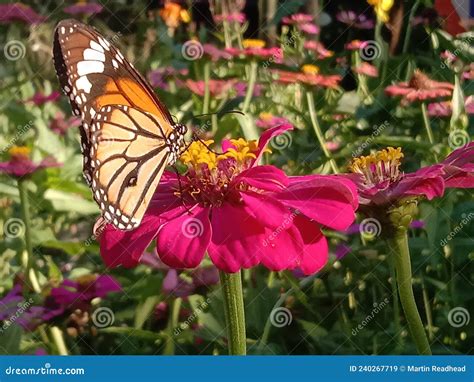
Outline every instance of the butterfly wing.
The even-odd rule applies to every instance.
[[[170,149],[165,135],[161,132],[157,134],[154,129],[159,124],[154,115],[137,109],[126,106],[117,105],[102,107],[93,122],[91,133],[91,150],[94,197],[104,212],[105,219],[111,222],[120,229],[127,230],[136,228],[139,224],[158,184],[162,174],[169,160]]]
[[[59,23],[55,30],[53,51],[56,70],[62,89],[69,99],[74,114],[81,116],[81,147],[84,159],[83,170],[86,180],[93,190],[94,197],[101,207],[104,217],[120,229],[131,229],[139,224],[150,199],[150,194],[158,183],[172,149],[171,145],[183,141],[174,133],[175,127],[168,109],[158,100],[151,88],[143,78],[124,57],[121,53],[94,29],[75,20],[64,20]],[[136,180],[119,186],[119,180],[125,181]],[[117,166],[126,160],[126,167]],[[121,162],[114,156],[121,155]],[[142,155],[137,155],[138,150],[142,150]],[[177,139],[168,140],[170,136]],[[116,193],[118,186],[120,191]],[[136,205],[132,207],[134,200]]]

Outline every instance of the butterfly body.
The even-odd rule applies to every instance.
[[[139,225],[166,166],[174,164],[184,149],[184,136],[187,130],[185,126],[174,122],[167,108],[162,104],[146,81],[125,58],[122,54],[94,29],[75,20],[64,20],[59,23],[55,30],[53,51],[56,70],[62,89],[69,99],[73,112],[81,117],[82,123],[80,129],[84,176],[93,193],[94,198],[100,207],[105,220],[122,230],[134,229]]]

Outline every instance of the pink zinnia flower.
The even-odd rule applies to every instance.
[[[226,52],[230,54],[235,57],[244,56],[261,59],[267,59],[271,58],[273,62],[277,63],[281,63],[283,59],[283,49],[276,47],[266,48],[266,42],[262,40],[258,39],[246,39],[242,41],[243,49],[235,48],[226,48]]]
[[[320,27],[312,23],[306,23],[304,24],[300,24],[298,28],[303,32],[311,35],[315,35],[320,33]]]
[[[310,23],[314,20],[314,16],[313,16],[309,14],[298,13],[290,16],[283,17],[282,19],[282,23],[290,25],[301,24],[305,24]]]
[[[52,91],[49,95],[46,95],[41,92],[39,92],[35,93],[33,97],[27,100],[26,102],[31,102],[37,106],[40,106],[45,104],[45,103],[57,101],[61,96],[60,92],[56,91]]]
[[[334,52],[325,48],[323,44],[321,42],[312,40],[310,41],[306,41],[304,44],[304,48],[309,50],[315,53],[316,59],[323,59],[331,57],[334,55]]]
[[[353,71],[356,73],[366,75],[370,77],[378,77],[378,71],[377,67],[369,63],[365,62],[356,67],[353,67]]]
[[[135,266],[145,250],[155,238],[157,251],[163,262],[174,268],[192,268],[198,266],[207,252],[215,266],[224,272],[232,272],[262,264],[272,270],[277,271],[300,267],[305,274],[315,273],[326,264],[328,256],[327,242],[321,231],[321,226],[344,231],[354,220],[354,212],[357,207],[357,197],[355,185],[344,177],[315,175],[289,178],[282,171],[271,165],[258,165],[268,141],[289,127],[265,130],[258,144],[254,141],[234,140],[223,142],[224,154],[217,155],[209,151],[202,142],[194,142],[182,156],[182,160],[188,167],[186,174],[179,179],[173,173],[166,173],[161,182],[140,227],[132,231],[124,232],[107,225],[101,237],[101,253],[108,266]]]
[[[212,61],[217,61],[221,59],[228,60],[232,59],[232,54],[211,44],[204,44],[203,47],[203,52],[210,57]]]
[[[452,112],[452,101],[444,101],[440,102],[432,103],[428,104],[428,115],[436,117],[447,117],[451,116]],[[465,101],[465,110],[467,114],[474,114],[474,100],[473,96],[468,96]]]
[[[235,83],[234,88],[237,96],[244,96],[246,95],[248,83],[240,81]],[[264,86],[261,84],[258,84],[258,83],[254,85],[253,93],[253,97],[257,97],[261,96]]]
[[[323,75],[318,73],[304,72],[295,72],[280,70],[273,70],[272,73],[276,75],[277,81],[283,83],[288,84],[292,84],[298,82],[308,85],[315,86],[330,88],[337,88],[342,77],[338,75]]]
[[[43,22],[47,18],[36,13],[32,8],[22,3],[18,2],[17,3],[7,4],[0,4],[0,23],[4,24],[9,23],[16,21],[20,21],[29,24],[35,24]]]
[[[218,98],[223,96],[231,89],[235,82],[234,80],[209,80],[209,91],[211,96]],[[204,96],[205,90],[205,82],[200,80],[201,81],[196,81],[189,79],[184,82],[188,88],[194,93],[200,96]]]
[[[100,13],[103,9],[103,6],[97,3],[96,3],[79,2],[75,4],[67,7],[63,9],[64,12],[69,14],[72,15],[91,15]]]
[[[345,45],[345,49],[350,50],[358,50],[362,49],[368,45],[367,41],[353,40],[352,41],[348,43]]]
[[[153,70],[148,73],[148,78],[150,83],[153,87],[158,88],[165,90],[169,90],[169,86],[168,81],[171,79],[175,79],[177,84],[183,83],[179,77],[188,75],[189,70],[185,68],[179,69],[169,66],[167,67],[163,67]]]
[[[374,22],[372,19],[368,19],[364,14],[357,14],[353,11],[349,10],[350,11],[341,11],[336,15],[336,19],[341,22],[352,27],[359,29],[372,29],[374,26]]]
[[[66,120],[63,112],[57,112],[55,116],[52,120],[50,124],[50,129],[54,132],[59,135],[65,135],[68,129],[73,127],[77,127],[81,125],[81,121],[79,117],[73,116],[67,119]]]
[[[0,162],[0,173],[5,173],[12,176],[19,178],[31,175],[38,171],[42,169],[61,166],[54,158],[50,157],[45,158],[38,164],[34,163],[29,157],[30,149],[26,147],[20,147],[14,146],[9,150],[10,156],[10,160],[6,162]]]
[[[256,126],[266,130],[272,128],[279,126],[288,126],[292,130],[293,126],[291,122],[287,119],[283,117],[277,117],[270,113],[264,112],[265,113],[260,113],[259,117],[256,121]]]
[[[441,163],[444,173],[445,186],[449,188],[474,188],[474,142],[471,142],[454,151]]]
[[[106,275],[94,275],[92,274],[79,277],[75,279],[64,279],[59,287],[52,288],[43,305],[43,309],[42,320],[47,321],[64,314],[73,312],[77,309],[84,311],[90,310],[92,306],[91,301],[96,298],[104,298],[110,293],[122,291],[121,285],[112,276]]]
[[[388,86],[385,90],[386,94],[393,96],[402,96],[404,103],[409,103],[417,101],[423,101],[429,99],[434,99],[440,97],[446,97],[451,96],[454,86],[448,82],[440,82],[432,80],[420,71],[416,69],[413,75],[409,82],[401,82],[397,84]]]
[[[223,23],[224,21],[229,22],[235,22],[241,24],[245,23],[246,17],[244,13],[236,12],[231,12],[233,13],[214,15],[213,17],[216,23]]]
[[[412,173],[405,174],[400,169],[401,161],[403,154],[400,148],[395,149],[390,147],[370,155],[356,158],[352,161],[350,168],[353,174],[347,175],[358,185],[360,207],[370,206],[386,208],[407,197],[425,197],[429,200],[444,195],[445,187],[468,188],[474,187],[474,144],[471,143],[451,153],[442,163],[424,167]]]

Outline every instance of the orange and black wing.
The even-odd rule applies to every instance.
[[[69,99],[73,112],[81,117],[82,123],[80,130],[84,175],[105,218],[120,229],[133,229],[140,223],[152,194],[158,183],[164,168],[171,160],[169,156],[177,151],[173,145],[183,144],[182,136],[178,133],[168,110],[158,99],[149,85],[143,78],[115,47],[94,29],[75,20],[64,20],[59,23],[54,33],[54,60],[57,73],[62,89]]]

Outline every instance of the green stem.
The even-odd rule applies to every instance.
[[[253,95],[256,82],[257,76],[258,63],[255,61],[251,61],[250,64],[249,72],[249,76],[246,93],[242,110],[243,113],[246,113],[250,105]]]
[[[404,40],[404,42],[402,50],[402,56],[404,56],[408,49],[411,38],[412,28],[412,22],[415,14],[420,4],[420,0],[416,0],[412,7],[410,12],[409,15],[407,28]]]
[[[329,161],[332,171],[337,174],[339,170],[335,161],[332,157],[329,151],[326,146],[326,142],[319,123],[315,109],[314,104],[314,99],[313,95],[311,91],[306,91],[308,107],[309,110],[311,122],[317,138],[321,148],[324,154]]]
[[[422,289],[424,306],[426,314],[427,325],[428,335],[429,340],[432,341],[434,340],[434,328],[431,309],[430,302],[427,289],[424,281],[422,281]]]
[[[428,139],[431,145],[435,144],[433,132],[431,128],[431,124],[430,123],[426,105],[425,101],[421,103],[421,108],[424,126],[428,137]],[[438,161],[438,159],[437,154],[434,154],[435,160]]]
[[[50,333],[54,343],[56,346],[59,355],[67,355],[69,354],[65,343],[62,331],[56,326],[52,326],[50,329]]]
[[[174,330],[178,327],[179,315],[181,306],[182,298],[173,298],[170,304],[171,308],[166,331],[167,333],[165,346],[163,351],[163,355],[174,355],[175,353]]]
[[[258,67],[258,63],[255,61],[251,61],[248,73],[248,81],[246,93],[243,104],[242,108],[242,112],[245,114],[248,110],[252,99],[257,77]],[[237,114],[237,118],[242,128],[244,136],[247,140],[251,140],[258,139],[259,135],[250,116]]]
[[[400,353],[403,346],[403,340],[400,335],[401,331],[400,314],[399,301],[397,289],[396,271],[395,266],[395,261],[393,256],[390,256],[389,260],[391,281],[391,285],[393,300],[393,310],[394,322],[396,345],[395,351],[397,355]]]
[[[389,245],[392,251],[391,255],[395,257],[395,265],[396,269],[398,290],[402,307],[404,311],[411,335],[415,343],[418,353],[424,355],[432,355],[431,350],[415,301],[412,284],[412,272],[411,267],[407,233],[407,229],[398,229],[389,240]]]
[[[245,316],[243,297],[241,276],[241,272],[233,273],[227,273],[220,271],[220,279],[223,293],[225,314],[228,338],[229,355],[246,355],[246,339]]]
[[[34,257],[32,240],[31,231],[31,221],[29,200],[28,198],[27,181],[24,179],[18,179],[18,187],[20,199],[21,209],[24,227],[25,247],[26,245],[27,258],[25,266],[25,276],[29,281],[31,286],[35,292],[39,293],[38,287],[39,288],[36,276],[34,269]]]
[[[434,144],[434,136],[431,127],[427,111],[427,109],[426,105],[423,101],[421,104],[421,108],[424,125],[430,144]]]
[[[210,62],[206,62],[204,65],[204,85],[205,83],[204,96],[202,114],[206,114],[209,112],[210,92],[210,86],[209,88],[210,82]]]

